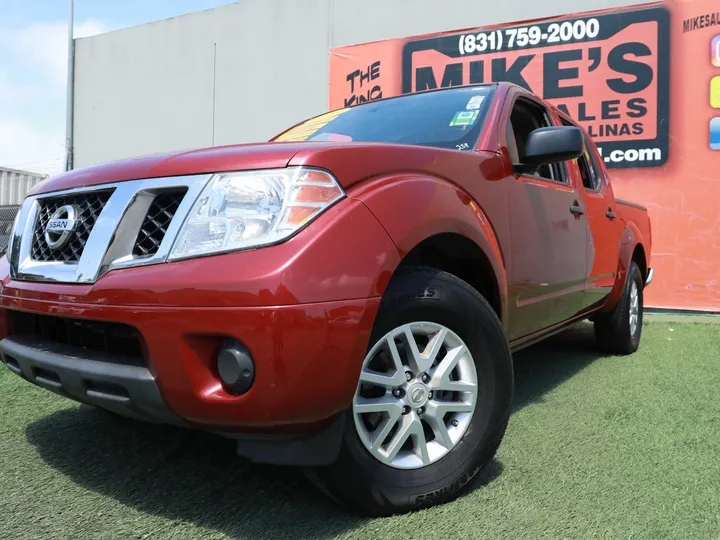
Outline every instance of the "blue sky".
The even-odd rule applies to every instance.
[[[50,174],[60,172],[64,165],[66,68],[67,62],[66,48],[68,7],[68,0],[0,0],[0,166],[23,169]],[[75,0],[75,38],[84,37],[139,24],[232,3],[232,0]]]

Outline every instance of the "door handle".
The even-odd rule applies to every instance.
[[[578,201],[574,201],[573,205],[571,206],[570,207],[570,212],[577,217],[578,217],[584,214],[583,208],[579,205]]]
[[[606,217],[612,220],[616,218],[616,216],[615,212],[612,211],[612,208],[608,208],[608,210],[606,213]]]

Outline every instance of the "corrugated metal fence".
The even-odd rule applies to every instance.
[[[34,185],[47,178],[47,176],[25,171],[4,168],[0,167],[0,254],[4,253],[8,243],[13,223],[22,202]]]

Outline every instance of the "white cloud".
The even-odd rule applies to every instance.
[[[62,130],[52,130],[47,132],[34,128],[29,122],[21,120],[0,118],[0,165],[47,174],[54,174],[63,170],[64,162],[64,134]]]
[[[35,66],[55,84],[66,85],[67,63],[67,24],[63,22],[37,22],[22,28],[8,32],[4,40],[6,43],[11,42],[17,54],[23,56],[31,65]],[[74,23],[74,38],[86,37],[102,33],[108,30],[107,26],[100,21],[90,20]]]
[[[0,154],[0,165],[53,174],[63,170],[65,133],[65,100],[67,65],[67,26],[65,21],[36,22],[20,28],[10,29],[0,29]],[[97,19],[75,22],[74,34],[76,38],[94,35],[108,30],[107,25]]]

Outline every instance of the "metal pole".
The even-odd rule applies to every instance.
[[[73,170],[73,122],[74,100],[74,45],[73,32],[74,10],[74,0],[69,0],[68,42],[67,90],[66,95],[67,100],[66,105],[66,139],[65,144],[66,148],[65,171]]]

